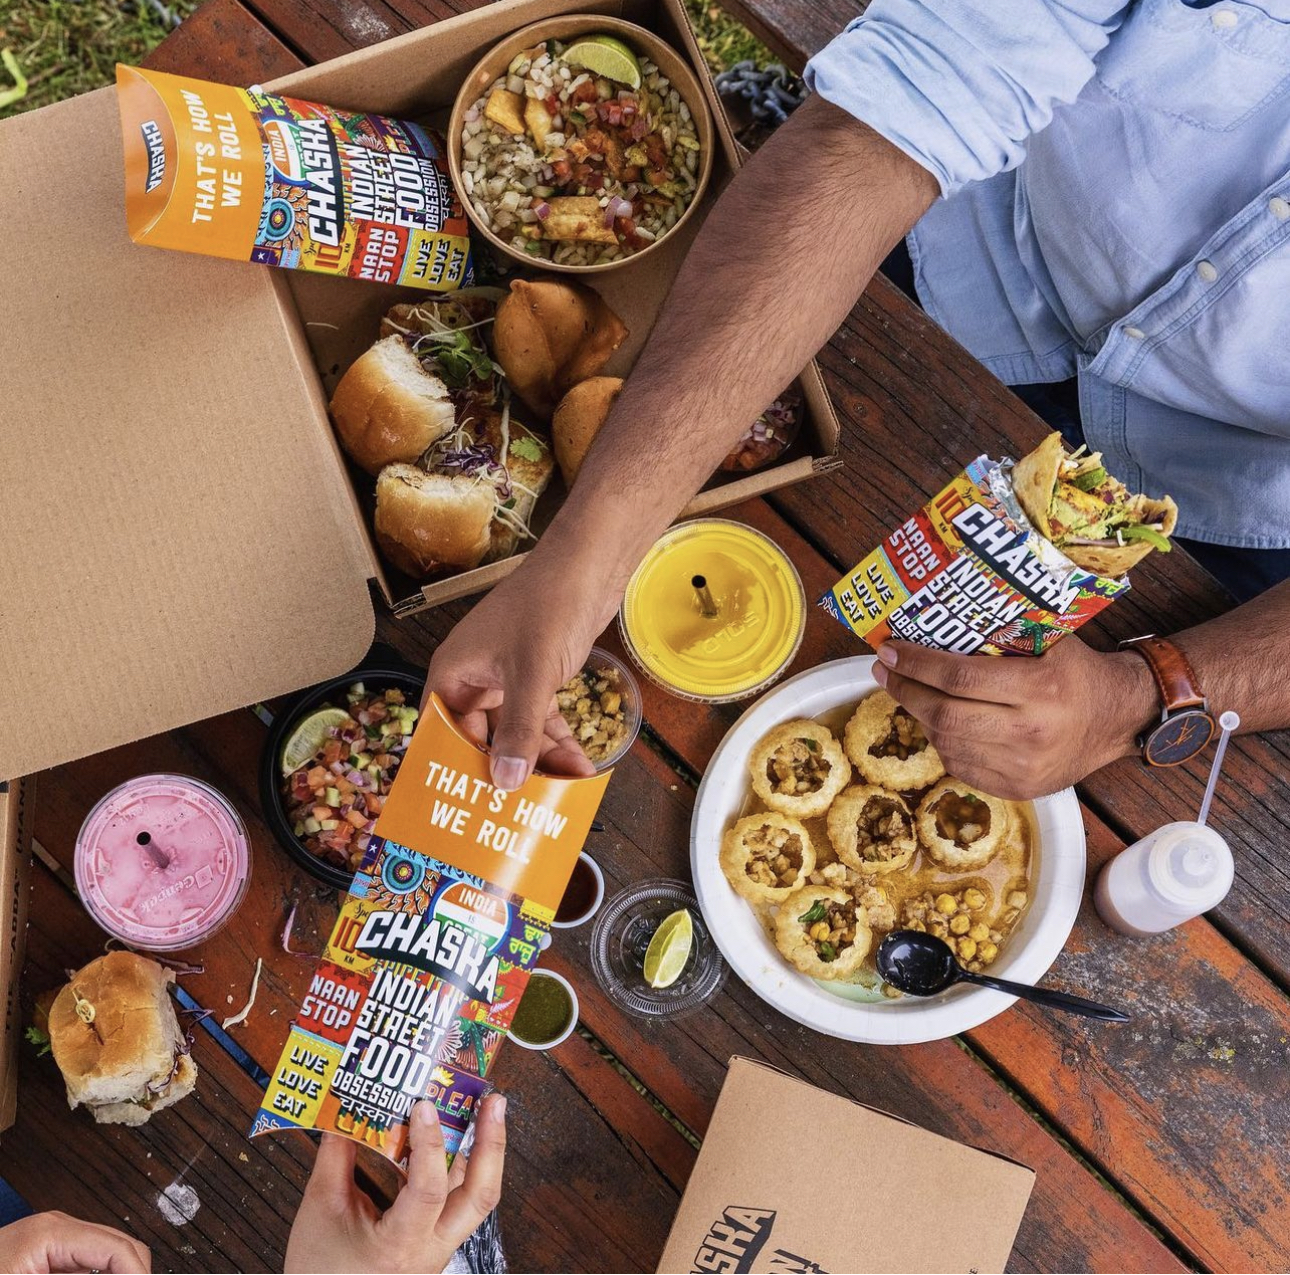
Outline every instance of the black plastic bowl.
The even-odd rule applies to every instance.
[[[296,725],[313,711],[331,704],[346,708],[346,692],[355,682],[362,682],[369,691],[397,688],[406,692],[409,704],[418,705],[425,688],[425,677],[409,667],[383,661],[319,684],[301,693],[275,718],[263,751],[260,764],[260,798],[265,821],[286,853],[311,876],[340,890],[348,890],[354,875],[312,855],[296,835],[287,815],[281,789],[283,777],[281,771],[282,753],[289,735]]]

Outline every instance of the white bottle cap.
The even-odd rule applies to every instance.
[[[1233,859],[1226,841],[1212,828],[1192,822],[1180,822],[1161,828],[1149,852],[1148,872],[1151,883],[1163,898],[1195,915],[1210,909],[1226,896],[1234,877]]]

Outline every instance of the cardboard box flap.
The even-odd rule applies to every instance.
[[[0,643],[6,671],[0,691],[0,780],[17,776],[275,695],[354,665],[369,645],[375,622],[366,582],[373,568],[338,457],[300,326],[281,280],[260,267],[136,247],[126,236],[120,128],[114,91],[106,89],[0,124],[0,224],[5,313],[0,333],[0,530],[6,552],[0,594]]]
[[[952,1141],[747,1059],[734,1057],[657,1270],[661,1271],[863,1271],[880,1272],[1003,1271],[1034,1182],[1034,1172],[1013,1162]]]

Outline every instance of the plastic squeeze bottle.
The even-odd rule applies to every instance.
[[[1164,932],[1216,906],[1227,895],[1234,877],[1233,859],[1226,841],[1214,830],[1191,820],[1168,824],[1125,849],[1101,871],[1095,893],[1095,903],[1104,923],[1124,934],[1141,936]]]
[[[1198,820],[1169,823],[1123,850],[1100,874],[1094,896],[1098,913],[1108,926],[1128,935],[1142,936],[1164,932],[1215,907],[1227,895],[1234,878],[1234,862],[1227,842],[1206,823],[1219,771],[1230,735],[1240,724],[1236,713],[1226,711],[1218,721],[1222,730]]]

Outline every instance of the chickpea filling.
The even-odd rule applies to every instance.
[[[844,948],[855,943],[857,925],[856,914],[856,902],[853,898],[841,903],[828,902],[818,899],[808,911],[799,918],[821,961],[829,963],[837,959]]]
[[[755,840],[749,839],[750,855],[745,867],[748,877],[757,884],[771,888],[791,887],[796,883],[803,861],[801,840],[797,834],[780,828],[768,826],[762,829]]]
[[[941,836],[961,847],[969,845],[989,833],[991,824],[991,813],[987,803],[973,793],[961,794],[951,791],[946,793],[932,806],[937,830]]]
[[[869,749],[869,755],[876,757],[894,757],[904,761],[926,749],[929,742],[920,723],[899,706],[892,714],[890,731],[884,740],[874,743]]]
[[[857,847],[865,859],[872,862],[885,862],[896,854],[893,843],[896,839],[909,836],[911,832],[910,817],[893,799],[882,797],[871,797],[864,807],[857,822]]]
[[[796,739],[775,750],[767,764],[766,774],[774,792],[787,795],[800,795],[818,792],[827,780],[832,765],[820,752],[820,745],[813,739]]]

